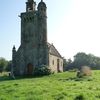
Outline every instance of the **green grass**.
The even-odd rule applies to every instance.
[[[68,72],[56,74],[48,76],[41,77],[39,78],[27,78],[12,80],[13,79],[9,80],[10,79],[6,77],[7,76],[0,78],[0,100],[100,100],[100,71],[93,71],[92,77],[77,78],[76,77],[76,73],[74,72]]]

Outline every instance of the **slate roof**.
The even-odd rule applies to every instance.
[[[47,44],[49,49],[49,53],[55,56],[62,58],[62,57],[53,44],[47,43],[49,44]]]

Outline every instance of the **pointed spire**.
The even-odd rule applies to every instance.
[[[40,1],[43,2],[43,0]]]
[[[16,50],[15,45],[13,46],[13,50]]]

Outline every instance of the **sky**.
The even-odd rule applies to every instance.
[[[67,59],[71,58],[72,59],[74,58],[72,57],[78,53],[78,52],[82,52],[94,54],[96,56],[100,57],[100,0],[44,0],[47,6],[48,26],[48,42],[53,43],[56,48],[57,48],[61,55]],[[20,28],[21,30],[20,23],[20,19],[18,16],[21,12],[25,12],[26,8],[25,2],[28,0],[3,0],[1,1],[0,2],[0,57],[3,57],[7,59],[7,60],[11,60],[12,58],[12,49],[13,45],[15,45],[17,50],[20,45]],[[41,0],[36,0],[37,5],[40,1]]]

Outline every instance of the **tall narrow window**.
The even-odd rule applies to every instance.
[[[57,71],[60,72],[59,60],[58,58],[57,61]]]

